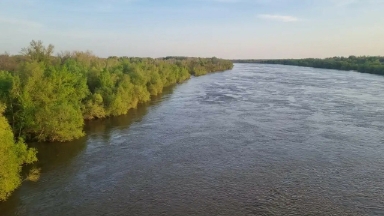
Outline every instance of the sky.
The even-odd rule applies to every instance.
[[[149,57],[178,56],[213,57],[232,59],[256,59],[301,58],[312,57],[319,58],[335,56],[364,55],[384,55],[384,0],[53,0],[0,0],[0,53],[5,52],[16,54],[32,40],[41,40],[46,44],[54,44],[56,52],[63,51],[88,50],[99,56],[126,56]]]

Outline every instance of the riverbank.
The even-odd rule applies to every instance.
[[[224,59],[211,58],[169,57],[156,59],[150,58],[120,57],[112,57],[104,58],[98,57],[89,52],[62,52],[56,56],[53,55],[53,45],[44,46],[41,41],[32,41],[29,47],[22,49],[21,55],[0,55],[0,135],[2,133],[0,151],[1,161],[0,172],[0,201],[6,199],[20,185],[24,178],[20,174],[22,165],[36,161],[36,149],[28,149],[24,141],[33,142],[66,142],[78,139],[85,136],[84,129],[85,121],[124,115],[136,108],[141,104],[149,102],[153,97],[162,93],[165,88],[183,82],[192,76],[200,76],[208,73],[232,69],[233,63]],[[32,168],[31,175],[26,179],[37,180],[39,169]]]
[[[238,63],[251,63],[274,64],[300,66],[317,68],[330,69],[342,70],[347,71],[351,71],[351,70],[360,72],[380,75],[384,75],[384,56],[351,56],[349,57],[336,57],[321,59],[312,58],[302,59],[292,59],[258,60],[251,60],[253,59],[245,60],[233,60],[233,62]]]
[[[116,57],[100,58],[89,52],[63,52],[57,56],[53,56],[53,45],[44,46],[41,41],[32,41],[29,47],[23,49],[22,55],[12,56],[0,55],[0,84],[1,88],[0,102],[4,103],[7,107],[4,114],[8,120],[16,137],[21,137],[28,141],[61,142],[69,141],[84,136],[83,130],[84,120],[98,119],[126,114],[130,108],[136,108],[138,104],[149,101],[151,96],[160,94],[164,87],[179,83],[189,79],[191,75],[198,76],[213,72],[232,69],[233,63],[227,60],[212,58],[168,57],[154,59],[150,58]]]

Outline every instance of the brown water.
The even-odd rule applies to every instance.
[[[174,88],[149,104],[142,106],[128,115],[89,123],[86,127],[87,136],[80,140],[62,144],[37,144],[42,172],[40,182],[25,182],[6,203],[0,203],[0,215],[185,215],[384,215],[384,77],[360,73],[287,66],[252,64],[236,64],[233,70],[194,78]]]

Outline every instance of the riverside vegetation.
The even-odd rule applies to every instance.
[[[12,56],[8,54],[0,55],[0,181],[0,201],[6,199],[20,184],[22,180],[20,174],[22,165],[36,161],[36,150],[27,147],[23,140],[31,141],[48,142],[56,141],[63,142],[79,138],[84,135],[83,129],[84,121],[93,119],[126,114],[130,108],[136,108],[138,104],[149,101],[152,95],[157,95],[162,93],[163,88],[189,79],[191,75],[198,76],[213,72],[232,69],[233,65],[231,61],[214,58],[169,57],[154,59],[150,58],[118,57],[100,58],[89,52],[63,52],[53,57],[54,46],[50,45],[46,46],[40,41],[32,41],[27,48],[22,49],[21,54]]]
[[[336,57],[321,59],[312,58],[302,59],[289,59],[267,60],[234,60],[234,62],[241,63],[254,63],[277,64],[288,65],[301,66],[330,69],[345,70],[347,71],[352,70],[360,72],[380,75],[384,75],[384,57],[380,56],[359,56],[361,57],[353,56],[347,57]]]

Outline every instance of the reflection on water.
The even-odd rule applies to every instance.
[[[168,98],[171,93],[172,95],[173,87],[175,86],[171,86],[164,89],[162,94],[155,96],[151,96],[151,101],[143,104],[139,104],[137,108],[129,110],[128,114],[121,116],[104,119],[99,119],[88,121],[87,120],[84,129],[88,135],[108,135],[111,131],[118,130],[124,130],[128,128],[132,123],[136,122],[140,122],[147,113],[149,107],[158,105],[162,101]],[[110,137],[105,137],[106,141]]]
[[[130,111],[128,115],[88,122],[85,127],[88,136],[70,143],[50,144],[37,144],[42,171],[41,180],[35,183],[26,182],[7,202],[0,204],[1,215],[204,215],[384,215],[384,99],[384,77],[359,73],[287,66],[252,64],[237,64],[233,70],[194,78],[174,88],[172,94],[164,94],[150,103]]]

